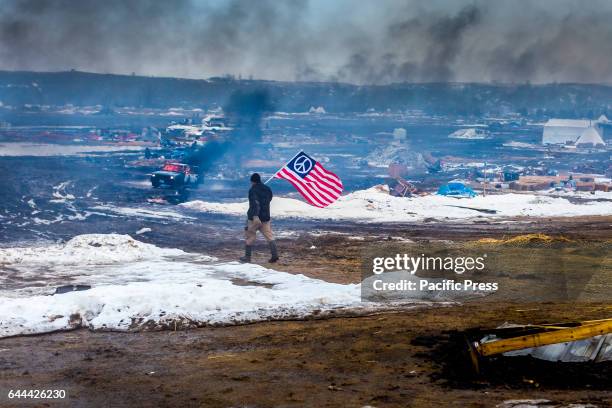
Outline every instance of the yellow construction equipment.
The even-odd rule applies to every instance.
[[[612,333],[612,319],[605,319],[572,323],[533,325],[528,325],[517,327],[512,327],[492,330],[501,338],[489,341],[473,342],[468,342],[472,363],[476,372],[480,372],[480,358],[501,354],[507,352],[561,343],[571,342]],[[525,333],[517,336],[521,332]]]

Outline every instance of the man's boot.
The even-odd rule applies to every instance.
[[[251,262],[252,246],[250,245],[245,245],[245,255],[238,260],[243,263],[249,263]]]
[[[269,244],[271,254],[271,258],[269,259],[269,263],[274,263],[278,261],[279,259],[277,247],[275,241],[270,241]]]

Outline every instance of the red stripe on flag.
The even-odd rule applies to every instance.
[[[297,179],[296,177],[292,175],[290,171],[285,168],[278,172],[281,176],[281,178],[288,180],[309,203],[318,207],[325,207],[327,204],[321,201],[312,195],[308,189],[306,189],[302,181]]]
[[[342,183],[328,176],[316,169],[312,170],[311,173],[313,173],[320,178],[336,188],[337,189],[341,191],[343,190],[343,186]]]
[[[313,182],[317,182],[331,190],[333,191],[329,192],[339,196],[341,194],[342,190],[337,188],[337,187],[325,181],[319,174],[314,171],[311,171],[306,178],[307,179],[312,178]]]
[[[328,187],[321,182],[316,180],[314,177],[309,174],[306,178],[310,183],[310,184],[314,186],[326,196],[330,198],[330,201],[335,201],[341,194],[337,189]]]
[[[312,180],[308,178],[310,176],[306,176],[310,186],[317,189],[320,193],[322,195],[327,199],[330,203],[336,200],[337,200],[340,195],[338,192],[331,190],[320,183]]]
[[[317,185],[308,181],[303,179],[290,169],[286,168],[284,173],[290,174],[295,182],[299,182],[302,187],[317,201],[325,206],[329,205],[331,203],[336,200],[331,199],[326,195],[321,192]]]
[[[325,207],[334,202],[340,197],[343,190],[343,186],[339,177],[335,174],[325,169],[320,163],[315,161],[312,169],[305,177],[301,177],[286,165],[276,173],[274,177],[284,179],[290,182],[308,203],[314,206],[321,208]]]
[[[286,167],[284,170],[284,175],[290,176],[292,180],[297,183],[301,186],[303,191],[306,192],[309,197],[323,206],[327,206],[336,200],[330,198],[326,195],[321,193],[316,185],[303,179]]]
[[[339,177],[334,173],[326,169],[318,162],[315,163],[315,168],[329,177],[341,184],[341,181]]]
[[[305,194],[296,183],[289,179],[281,176],[277,177],[283,179],[284,179],[291,183],[302,196],[309,204],[319,208],[323,208],[324,206],[314,201]]]
[[[321,185],[311,181],[307,180],[306,183],[309,189],[317,192],[319,197],[325,201],[329,204],[335,201],[334,194],[331,193],[321,186]]]
[[[343,186],[340,180],[335,174],[330,172],[326,170],[321,166],[317,162],[314,169],[312,170],[317,172],[315,173],[320,176],[326,180],[327,181],[337,186],[338,188],[343,189]]]

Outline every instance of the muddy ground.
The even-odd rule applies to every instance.
[[[211,406],[215,407],[330,406],[422,407],[443,406],[492,407],[510,399],[547,399],[559,404],[588,403],[598,406],[612,406],[611,364],[559,364],[524,358],[499,358],[491,361],[486,376],[474,376],[464,354],[463,336],[477,328],[493,328],[504,323],[547,323],[612,317],[610,251],[612,218],[593,218],[508,224],[452,226],[425,224],[414,229],[370,227],[336,228],[341,234],[307,235],[280,241],[284,259],[274,268],[342,283],[359,281],[365,252],[373,250],[396,252],[410,247],[409,239],[434,250],[455,245],[464,250],[495,253],[489,273],[481,279],[500,281],[499,293],[460,304],[441,307],[421,307],[366,316],[261,323],[239,326],[156,332],[124,333],[92,332],[85,330],[0,340],[0,406]],[[63,401],[52,400],[28,402],[5,399],[9,389],[65,389],[68,397]],[[233,241],[209,246],[205,251],[224,259],[235,259],[241,252],[241,244]],[[555,237],[552,241],[532,240],[505,242],[517,234],[543,232]],[[260,241],[255,261],[264,264],[267,255]],[[493,237],[502,241],[477,241],[484,237]]]

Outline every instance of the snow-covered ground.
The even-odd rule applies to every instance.
[[[77,236],[65,243],[33,246],[0,248],[0,334],[0,338],[13,335],[32,334],[83,327],[95,330],[131,330],[197,326],[216,324],[231,324],[322,315],[332,312],[365,312],[403,306],[444,304],[483,294],[444,293],[421,291],[386,294],[366,294],[373,277],[364,281],[367,302],[362,300],[361,284],[339,284],[269,269],[258,265],[223,262],[206,255],[189,253],[173,248],[162,248],[139,241],[127,235],[109,234],[90,234]],[[418,279],[414,275],[403,278]]]
[[[128,145],[71,145],[35,143],[6,142],[0,144],[0,156],[59,156],[80,155],[85,153],[94,152],[137,151],[144,150],[146,146]]]
[[[160,210],[152,207],[148,208],[120,207],[108,204],[110,205],[101,205],[92,207],[93,210],[112,213],[125,216],[156,219],[164,219],[187,220],[193,219],[193,217],[186,216],[171,210]]]
[[[546,193],[554,196],[570,197],[589,200],[607,200],[612,201],[612,192],[596,191],[582,191],[562,190],[558,190],[552,189]]]
[[[16,247],[0,248],[0,265],[11,265],[15,267],[37,265],[43,265],[51,269],[56,266],[76,266],[83,267],[89,265],[108,265],[146,260],[159,259],[165,256],[179,256],[186,253],[177,249],[159,248],[153,245],[138,241],[127,235],[111,234],[88,234],[77,236],[62,244],[52,244],[43,246],[25,247]],[[0,279],[7,278],[3,275]]]
[[[0,279],[0,337],[22,334],[39,333],[80,327],[120,330],[159,327],[178,321],[192,325],[207,324],[226,324],[282,318],[301,317],[338,308],[362,308],[359,284],[340,285],[298,275],[274,271],[254,264],[218,263],[214,258],[173,249],[166,249],[140,242],[126,235],[104,234],[78,236],[64,244],[56,244],[26,248],[0,248],[0,268],[5,270]],[[91,289],[54,295],[55,288],[66,284],[90,285]]]
[[[508,194],[480,196],[463,199],[434,195],[405,198],[390,196],[383,186],[376,186],[369,189],[357,191],[343,196],[336,202],[324,209],[316,208],[303,201],[291,198],[275,197],[271,204],[272,217],[344,220],[363,222],[405,222],[420,221],[427,218],[456,220],[483,217],[491,218],[524,216],[539,217],[597,215],[612,215],[612,203],[608,201],[585,201],[580,203],[570,202],[567,198],[549,196],[538,194]],[[180,205],[198,211],[236,215],[245,215],[248,206],[248,202],[210,202],[195,200]],[[494,214],[476,210],[495,210]],[[606,197],[612,200],[612,193],[605,193]],[[601,199],[603,194],[598,194],[596,198]],[[580,194],[579,198],[588,198]]]

